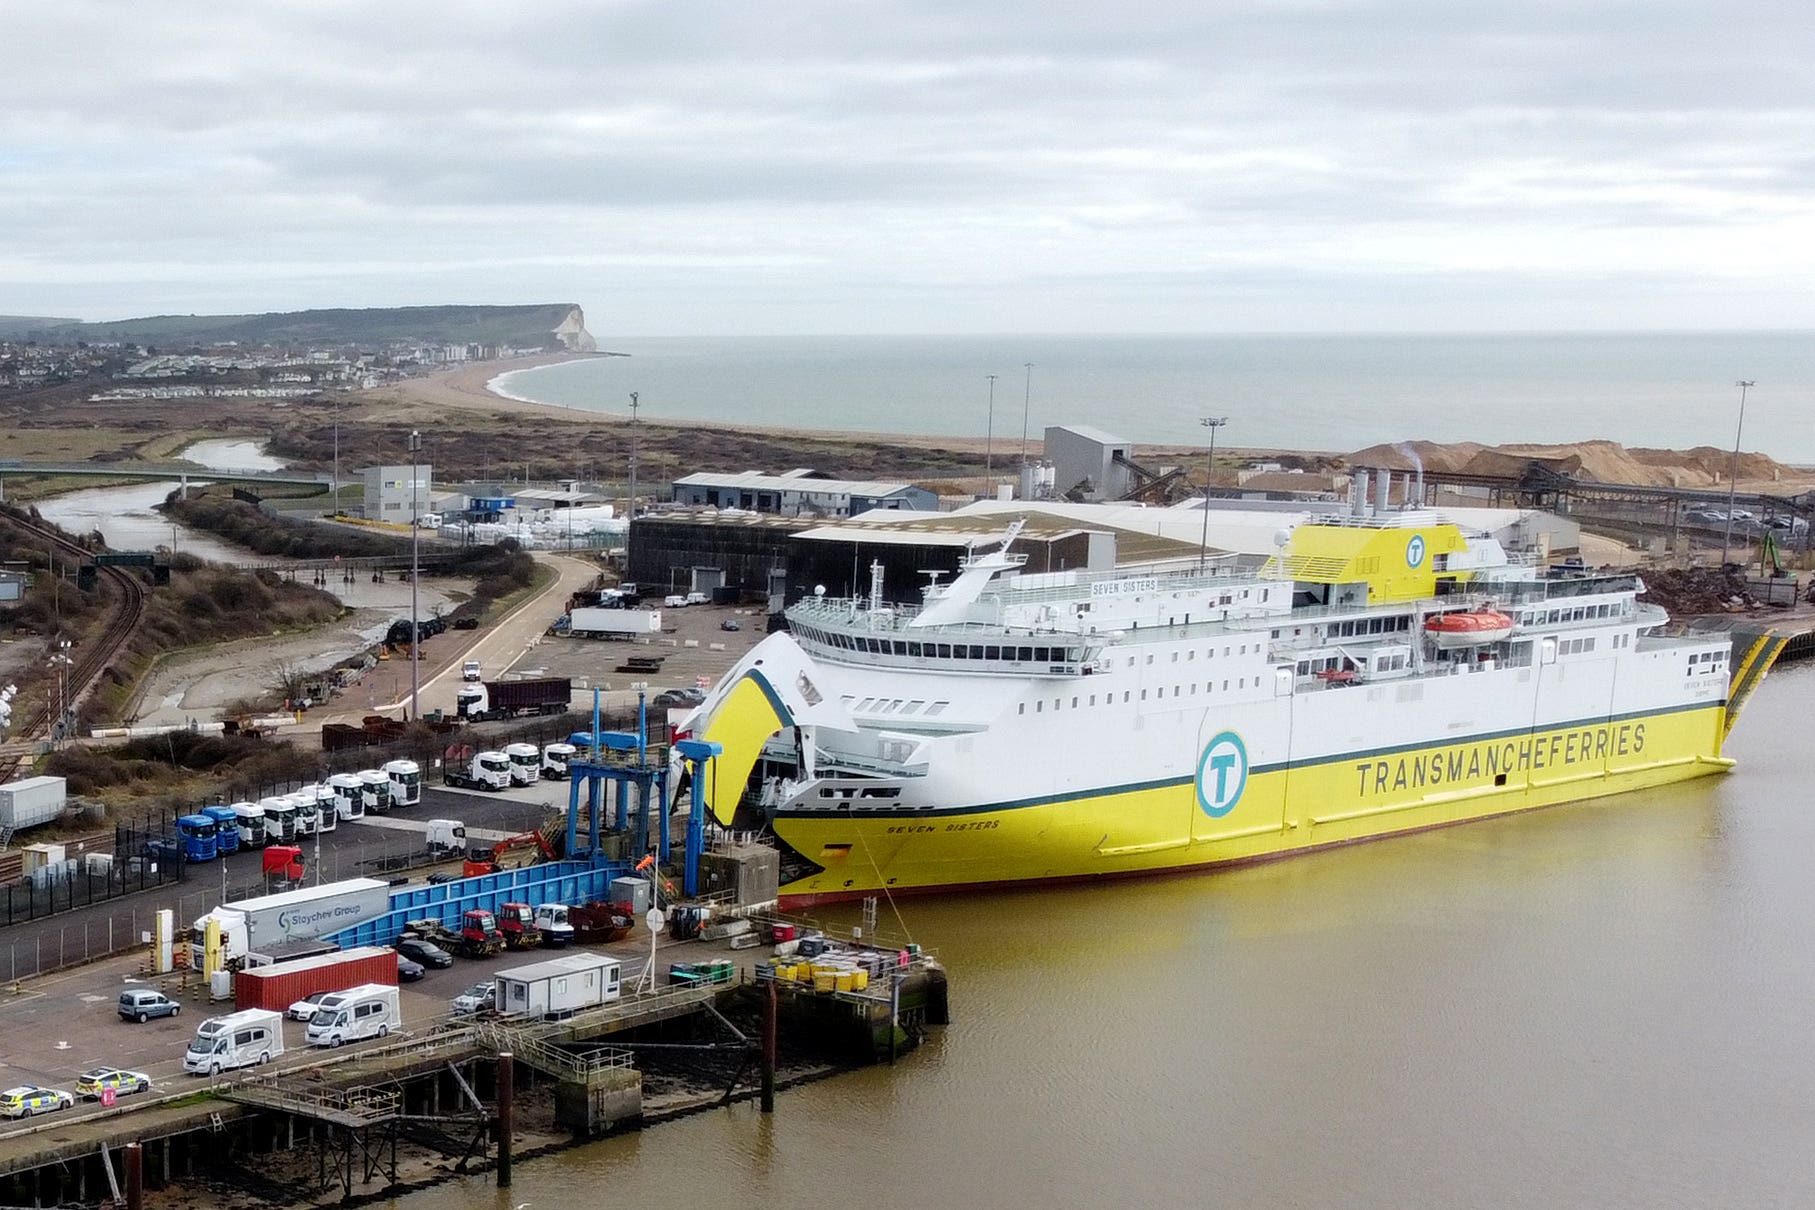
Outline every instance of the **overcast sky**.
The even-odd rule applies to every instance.
[[[1815,327],[1815,7],[1805,3],[1471,3],[1466,0],[1052,3],[597,2],[144,4],[11,0],[0,17],[0,313],[112,318],[141,314],[461,302],[578,301],[601,336],[740,333],[1149,332]]]

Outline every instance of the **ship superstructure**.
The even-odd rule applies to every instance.
[[[1293,528],[1264,568],[1244,573],[1211,558],[1108,572],[1025,573],[1010,532],[998,548],[969,558],[952,582],[930,586],[918,610],[884,602],[879,569],[867,598],[810,597],[787,610],[789,633],[767,637],[732,670],[685,726],[720,745],[708,803],[721,823],[768,828],[784,852],[783,898],[798,903],[876,893],[1128,874],[1248,860],[1649,786],[1723,770],[1730,638],[1665,636],[1665,611],[1636,599],[1644,587],[1636,574],[1553,575],[1426,512],[1332,517]]]

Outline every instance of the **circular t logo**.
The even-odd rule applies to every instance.
[[[1225,731],[1214,737],[1204,750],[1197,770],[1196,791],[1199,804],[1206,815],[1213,818],[1221,818],[1233,810],[1244,790],[1248,769],[1248,760],[1243,742],[1235,732]]]
[[[1425,556],[1425,541],[1422,535],[1413,535],[1406,548],[1406,560],[1408,567],[1415,569],[1421,565]]]

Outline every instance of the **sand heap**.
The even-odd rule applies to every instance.
[[[1631,450],[1613,441],[1599,440],[1562,445],[1515,444],[1488,446],[1467,442],[1448,444],[1420,441],[1375,445],[1348,455],[1342,460],[1349,466],[1412,470],[1419,462],[1427,470],[1500,476],[1518,474],[1534,460],[1563,475],[1602,482],[1692,488],[1723,486],[1732,462],[1732,453],[1703,446],[1684,451],[1636,448]],[[1740,483],[1798,485],[1811,480],[1812,476],[1759,453],[1741,453],[1739,468]]]

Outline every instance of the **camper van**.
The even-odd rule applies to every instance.
[[[184,1056],[184,1070],[193,1074],[217,1075],[224,1070],[264,1063],[283,1054],[284,1049],[281,1014],[267,1010],[249,1009],[202,1021]]]
[[[319,1002],[307,1028],[306,1039],[310,1045],[333,1047],[371,1037],[383,1037],[401,1028],[399,993],[396,986],[381,984],[364,984],[344,991],[328,995]]]

